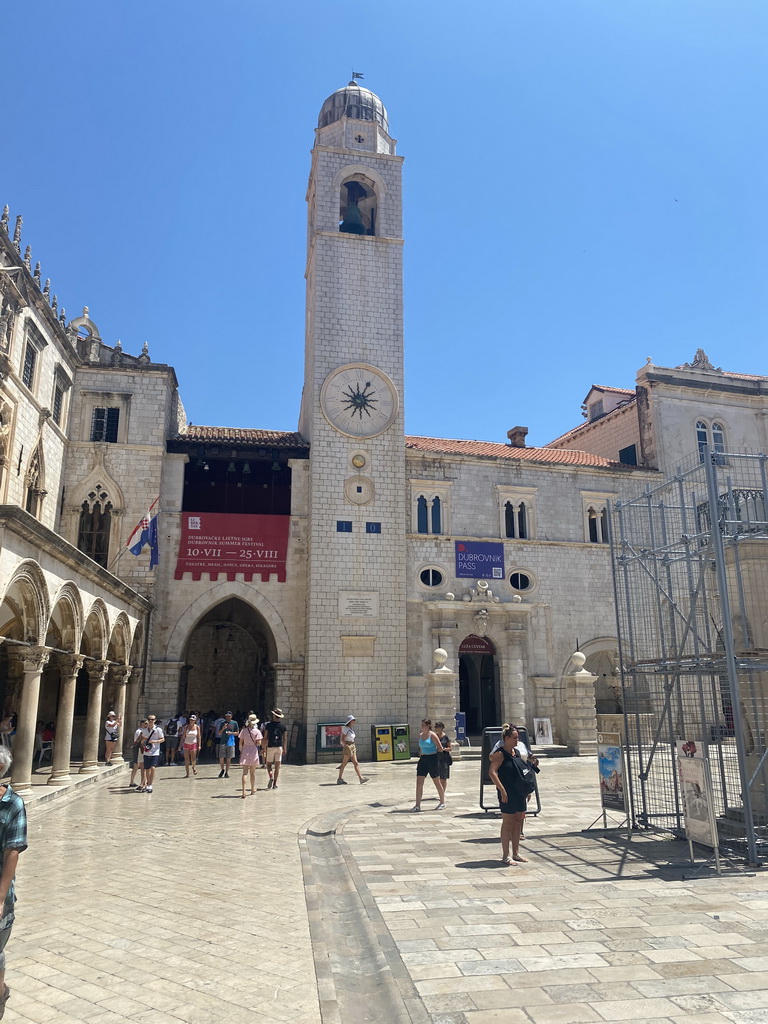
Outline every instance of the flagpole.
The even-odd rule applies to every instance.
[[[107,568],[107,571],[112,572],[114,567],[125,552],[130,549],[129,546],[131,538],[133,538],[138,528],[141,524],[144,518],[150,519],[153,510],[160,500],[158,496],[152,503],[146,513],[139,522],[129,536],[125,544],[122,546],[113,560]],[[159,509],[157,514],[159,514]]]

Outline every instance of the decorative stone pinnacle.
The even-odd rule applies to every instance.
[[[7,203],[3,209],[2,216],[0,219],[0,224],[5,230],[8,234],[9,220],[9,207]]]
[[[48,299],[50,294],[50,287],[51,283],[49,277],[45,282],[43,289],[43,294],[46,299]]]
[[[122,352],[122,346],[121,341],[122,340],[118,339],[115,346],[115,350],[118,352]]]
[[[24,263],[27,269],[31,272],[31,255],[32,251],[30,245],[27,245],[25,252],[24,259]]]
[[[17,215],[16,220],[13,238],[13,243],[20,254],[21,237],[23,221],[23,216]]]
[[[53,298],[51,303],[51,307],[54,313],[56,313],[58,308],[58,301],[56,293],[55,295],[54,293]]]
[[[142,349],[142,355],[149,355],[148,344],[146,340],[143,344]]]
[[[89,308],[87,305],[83,307],[82,316],[86,318],[89,318]]]
[[[35,281],[39,287],[41,280],[41,265],[39,261],[38,261],[35,266],[34,272],[33,276]]]

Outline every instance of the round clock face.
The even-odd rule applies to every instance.
[[[398,395],[394,384],[384,372],[366,364],[348,364],[333,371],[326,379],[321,390],[320,401],[323,413],[333,427],[342,433],[354,437],[370,437],[381,433],[391,425],[398,411]]]

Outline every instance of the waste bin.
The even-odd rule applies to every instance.
[[[410,730],[408,724],[397,724],[392,726],[393,736],[393,754],[394,760],[407,760],[411,758],[410,743]]]
[[[390,725],[373,725],[371,728],[373,757],[376,762],[389,761],[393,760],[393,727]]]

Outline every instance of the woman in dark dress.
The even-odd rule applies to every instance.
[[[503,732],[501,745],[491,753],[490,759],[489,776],[497,789],[502,821],[501,831],[502,861],[506,865],[528,861],[519,854],[519,845],[524,821],[528,795],[524,787],[521,775],[513,762],[515,758],[520,758],[520,754],[517,750],[518,734],[516,729],[509,727]]]

